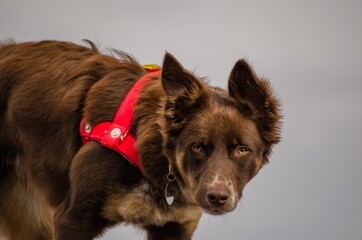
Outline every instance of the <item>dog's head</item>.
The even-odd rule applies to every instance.
[[[205,211],[212,214],[222,214],[233,210],[241,197],[244,187],[258,172],[263,165],[268,162],[268,158],[271,152],[272,145],[280,141],[280,106],[267,81],[257,77],[245,60],[239,60],[232,69],[228,83],[228,91],[217,88],[211,87],[188,71],[170,54],[166,54],[163,65],[162,84],[166,97],[160,122],[163,139],[164,153],[169,160],[172,171],[175,175],[182,192],[187,198],[192,199]]]

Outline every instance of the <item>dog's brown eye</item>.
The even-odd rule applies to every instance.
[[[238,149],[238,153],[241,155],[245,155],[246,154],[250,151],[249,150],[248,148],[244,146],[240,146]]]
[[[196,143],[192,145],[192,149],[196,152],[201,152],[203,149],[203,147],[201,143]]]

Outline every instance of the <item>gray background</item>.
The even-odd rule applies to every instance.
[[[67,40],[77,42],[84,38],[91,39],[105,48],[112,47],[130,52],[142,63],[161,63],[165,50],[172,52],[188,68],[196,71],[198,75],[208,76],[212,84],[224,87],[232,66],[238,58],[246,58],[252,63],[258,74],[269,78],[283,102],[284,115],[283,142],[275,148],[271,161],[247,187],[244,198],[235,212],[221,217],[203,216],[193,239],[246,239],[250,240],[311,239],[339,239],[362,240],[362,126],[362,93],[362,1],[213,1],[174,1],[170,0],[116,1],[40,1],[0,0],[0,39],[12,38],[18,41],[49,39]],[[118,227],[107,232],[101,239],[144,239],[143,233],[131,227]]]

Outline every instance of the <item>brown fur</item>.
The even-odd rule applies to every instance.
[[[164,60],[162,75],[151,80],[143,89],[137,103],[132,130],[141,159],[142,173],[120,155],[94,141],[82,146],[78,128],[82,116],[86,116],[92,125],[104,121],[111,121],[121,101],[130,88],[146,71],[129,55],[116,51],[109,55],[104,55],[91,43],[89,48],[65,42],[45,41],[18,44],[8,43],[0,45],[0,237],[12,239],[64,239],[92,239],[103,233],[106,228],[122,222],[133,224],[146,230],[148,239],[191,239],[203,211],[217,215],[232,211],[241,197],[245,184],[252,179],[267,161],[273,145],[280,141],[280,113],[279,104],[266,80],[258,78],[248,64],[243,60],[237,61],[231,73],[227,91],[209,86],[184,68],[174,57],[167,53]],[[164,195],[169,168],[176,178],[170,191],[175,195],[175,201],[171,206],[167,205]]]

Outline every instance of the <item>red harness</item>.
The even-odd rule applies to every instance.
[[[141,166],[137,149],[135,147],[135,137],[129,132],[131,128],[132,124],[134,109],[139,93],[144,85],[150,80],[161,72],[160,68],[155,69],[146,67],[145,68],[149,73],[140,78],[133,86],[120,105],[114,117],[112,122],[101,122],[93,126],[88,123],[85,117],[81,118],[80,129],[80,134],[82,138],[83,145],[91,141],[95,141],[100,142],[104,146],[113,150],[119,153],[141,171]]]

